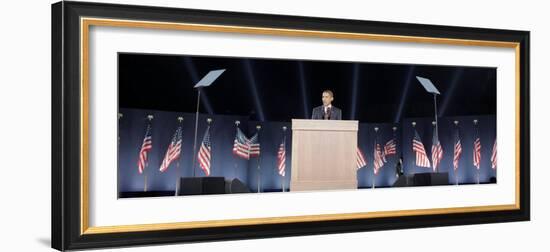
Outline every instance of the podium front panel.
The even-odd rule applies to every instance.
[[[357,183],[356,156],[358,121],[316,120],[306,120],[294,119],[292,122],[292,167],[290,191],[317,190],[357,189]]]

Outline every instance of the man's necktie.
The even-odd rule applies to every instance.
[[[324,120],[329,120],[331,111],[331,109],[332,108],[328,107],[327,106],[326,111],[324,115]]]

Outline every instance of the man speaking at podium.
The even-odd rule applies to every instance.
[[[341,120],[341,109],[337,108],[330,103],[334,100],[333,93],[331,90],[325,90],[322,94],[322,99],[323,105],[314,108],[312,113],[312,117],[311,119],[334,120]]]

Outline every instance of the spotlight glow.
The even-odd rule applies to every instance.
[[[464,68],[457,68],[454,72],[453,77],[450,84],[445,96],[443,96],[442,102],[438,112],[438,117],[442,117],[448,107],[448,106],[450,102],[452,96],[453,98],[453,93],[461,77],[464,70]]]
[[[402,114],[403,109],[408,95],[408,91],[411,83],[414,77],[413,73],[414,73],[415,66],[409,66],[409,71],[405,80],[405,85],[403,89],[403,94],[402,92],[401,98],[396,115],[394,119],[394,123],[398,123],[400,121]]]
[[[258,118],[261,122],[265,122],[265,118],[262,105],[258,94],[255,78],[253,74],[252,65],[249,59],[245,59],[243,62],[245,66],[246,72],[248,78],[248,82],[253,99]]]
[[[192,83],[190,84],[194,85],[200,80],[197,71],[193,62],[191,58],[189,57],[184,57],[184,62],[188,72],[191,74]],[[208,98],[206,91],[206,89],[202,89],[201,92],[201,101],[202,107],[206,110],[208,114],[214,114],[212,106]]]
[[[298,67],[300,78],[300,89],[302,97],[303,106],[304,114],[304,118],[310,118],[309,112],[310,108],[309,102],[307,98],[308,97],[306,88],[305,73],[303,68],[303,64],[300,60],[298,63]]]

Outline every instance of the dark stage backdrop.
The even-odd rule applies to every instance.
[[[257,191],[258,162],[260,167],[261,191],[281,191],[281,179],[284,179],[286,189],[288,189],[292,170],[291,163],[291,148],[292,144],[290,122],[263,122],[253,121],[243,116],[217,115],[200,114],[197,142],[197,149],[206,129],[206,117],[212,117],[211,137],[212,147],[211,176],[222,176],[228,179],[237,178],[248,185],[251,191]],[[138,192],[143,190],[144,176],[138,173],[137,163],[139,151],[143,140],[148,114],[153,114],[152,135],[153,147],[149,154],[149,165],[146,170],[149,191],[174,191],[177,176],[188,177],[193,176],[192,162],[195,114],[165,111],[121,108],[119,112],[124,115],[119,121],[118,192]],[[414,163],[415,157],[412,151],[412,140],[414,132],[410,122],[417,121],[416,127],[431,159],[432,126],[431,122],[433,118],[409,118],[398,124],[380,123],[359,123],[358,145],[365,155],[367,166],[357,170],[359,188],[372,188],[373,178],[376,187],[389,187],[396,181],[395,166],[399,156],[403,153],[405,174],[424,172],[430,172],[432,169],[416,167]],[[476,171],[472,163],[472,155],[474,131],[472,120],[478,118],[482,149],[482,163],[480,172],[481,182],[488,182],[491,177],[496,177],[496,172],[490,168],[490,156],[496,132],[495,115],[481,116],[439,118],[439,138],[444,150],[444,157],[440,165],[440,171],[449,173],[449,179],[452,184],[455,178],[452,168],[454,129],[453,120],[459,120],[463,152],[459,168],[457,172],[459,183],[475,183],[477,179]],[[236,132],[234,120],[241,121],[240,129],[250,138],[256,131],[256,125],[262,125],[260,133],[261,157],[247,160],[236,157],[231,153]],[[178,169],[175,162],[162,174],[159,169],[173,134],[178,125],[177,116],[184,116],[182,154]],[[373,154],[375,137],[381,146],[394,137],[393,126],[398,126],[395,136],[398,141],[397,154],[387,157],[388,161],[376,176],[373,175]],[[286,177],[279,176],[276,169],[277,151],[283,136],[282,126],[287,126],[286,139]],[[195,161],[195,176],[204,176],[203,172]],[[378,134],[375,134],[374,127],[380,127]]]
[[[487,115],[483,116],[469,116],[438,118],[439,137],[444,153],[443,158],[439,167],[440,172],[449,172],[449,183],[454,183],[457,176],[459,184],[468,183],[477,183],[477,169],[473,164],[473,157],[474,127],[473,120],[477,118],[479,134],[481,143],[481,163],[479,173],[481,183],[489,182],[491,177],[496,177],[496,170],[491,169],[491,161],[490,159],[494,142],[496,135],[496,119],[494,115]],[[412,139],[414,136],[414,129],[411,124],[413,121],[417,122],[416,128],[428,153],[431,161],[431,152],[433,129],[432,122],[434,118],[408,118],[403,120],[403,132],[404,172],[410,174],[424,172],[430,172],[430,169],[415,166],[415,156],[412,150]],[[456,172],[456,178],[453,170],[454,135],[456,128],[454,124],[455,120],[459,121],[458,127],[462,146],[462,155],[459,161],[459,167]]]
[[[149,191],[158,191],[175,190],[177,174],[183,177],[193,177],[192,164],[194,133],[195,114],[175,112],[121,108],[119,112],[124,115],[119,121],[119,134],[120,138],[118,168],[119,192],[143,191],[144,185],[144,176],[138,173],[137,163],[142,142],[144,137],[148,114],[153,115],[152,126],[152,135],[153,147],[149,154],[149,165],[146,170]],[[198,150],[207,126],[206,120],[209,116],[213,119],[210,132],[212,153],[211,168],[211,176],[222,176],[228,179],[237,178],[248,185],[251,190],[256,191],[257,187],[258,157],[247,160],[234,156],[232,151],[236,130],[235,121],[239,119],[241,130],[250,138],[256,131],[256,125],[260,124],[262,128],[260,132],[261,152],[260,161],[262,189],[281,189],[281,176],[278,176],[276,169],[276,154],[282,139],[282,126],[288,126],[286,144],[287,148],[285,188],[288,188],[290,176],[290,148],[291,144],[290,131],[290,123],[248,121],[247,117],[237,116],[199,114],[197,148]],[[177,116],[185,117],[182,123],[183,131],[182,151],[179,168],[174,161],[166,172],[161,173],[159,169],[169,144],[178,125]],[[205,176],[195,159],[195,176]]]

